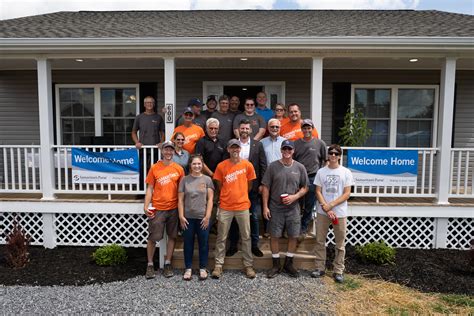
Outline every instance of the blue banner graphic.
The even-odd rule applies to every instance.
[[[416,185],[418,169],[418,150],[349,150],[347,158],[348,168],[353,172],[356,185],[395,185],[412,186]]]

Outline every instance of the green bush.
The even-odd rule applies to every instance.
[[[115,244],[110,244],[112,245],[103,246],[97,249],[92,255],[93,258],[96,264],[102,266],[107,266],[124,264],[127,260],[127,256],[125,248],[119,245]]]
[[[359,257],[364,261],[373,263],[381,265],[384,264],[395,264],[395,258],[396,250],[389,246],[383,241],[378,241],[380,242],[375,242],[369,243],[363,246],[356,246],[356,252]]]

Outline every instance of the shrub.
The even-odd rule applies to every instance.
[[[102,266],[118,265],[123,264],[127,261],[127,256],[125,248],[119,245],[115,244],[110,244],[112,245],[103,246],[97,249],[92,255],[93,258],[96,264]]]
[[[382,264],[395,264],[395,258],[396,250],[389,246],[383,241],[378,241],[380,242],[375,242],[369,243],[363,246],[356,246],[356,252],[361,259],[365,261],[381,265]]]
[[[6,236],[6,242],[5,253],[6,261],[9,266],[13,268],[22,268],[28,263],[29,259],[29,254],[28,250],[30,238],[17,222],[16,219],[13,224],[13,228]]]

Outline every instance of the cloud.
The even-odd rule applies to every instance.
[[[330,0],[293,0],[297,5],[303,9],[415,9],[419,4],[419,0],[336,0],[338,1]]]
[[[74,11],[87,10],[92,11],[135,10],[190,10],[192,0],[136,0],[134,1],[126,0],[42,0],[0,0],[0,19],[7,19],[19,17],[63,11]]]

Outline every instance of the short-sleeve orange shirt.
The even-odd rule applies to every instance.
[[[227,159],[218,164],[214,174],[213,178],[222,184],[220,195],[220,207],[225,210],[232,211],[239,211],[248,210],[250,207],[250,201],[248,195],[248,181],[256,179],[256,174],[253,165],[245,159],[235,164],[229,159]]]
[[[173,137],[176,132],[180,132],[184,134],[185,138],[185,142],[184,143],[183,148],[191,154],[193,154],[194,153],[196,144],[198,140],[205,136],[204,130],[199,126],[195,124],[190,125],[192,126],[186,127],[183,125],[176,127],[173,133]]]
[[[153,185],[152,205],[155,209],[164,211],[176,209],[178,205],[178,186],[180,181],[184,176],[184,171],[182,167],[176,163],[173,162],[166,166],[162,161],[157,161],[150,169],[146,178],[146,183]]]
[[[291,123],[293,122],[289,121],[287,123],[282,125],[280,131],[280,135],[285,138],[289,140],[294,141],[298,139],[303,138],[303,133],[301,130],[301,121],[296,123]],[[312,134],[313,138],[319,138],[318,132],[317,132],[316,128],[313,128]]]

